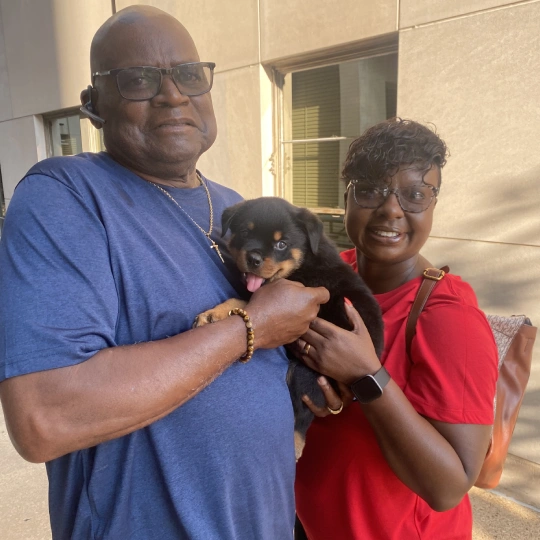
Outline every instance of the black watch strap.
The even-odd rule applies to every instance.
[[[383,390],[390,380],[391,378],[387,370],[382,366],[375,374],[364,376],[351,385],[351,389],[359,402],[364,404],[369,403],[382,396]]]

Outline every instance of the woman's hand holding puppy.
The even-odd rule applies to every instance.
[[[305,364],[316,371],[348,386],[363,376],[374,373],[380,369],[381,364],[376,354],[371,338],[361,317],[354,308],[346,303],[346,308],[349,319],[353,327],[351,331],[345,330],[322,319],[318,318],[311,323],[309,328],[298,341],[300,356]],[[305,344],[309,344],[309,354],[302,354]]]

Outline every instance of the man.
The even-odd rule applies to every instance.
[[[293,487],[294,472],[293,417],[285,380],[287,360],[280,346],[303,335],[329,293],[324,289],[309,289],[285,280],[266,286],[254,294],[246,308],[254,329],[255,354],[248,364],[235,361],[246,352],[246,324],[238,315],[191,331],[192,320],[200,312],[237,294],[238,275],[221,261],[225,251],[216,226],[223,209],[241,198],[235,193],[198,175],[196,160],[215,142],[216,126],[210,95],[212,65],[201,64],[194,43],[185,28],[175,19],[152,7],[134,7],[118,12],[98,30],[91,47],[92,86],[80,96],[96,127],[103,129],[107,153],[46,160],[34,166],[17,188],[10,205],[0,248],[0,395],[10,435],[17,450],[29,461],[46,462],[50,484],[50,510],[53,538],[172,539],[290,539],[294,520]]]

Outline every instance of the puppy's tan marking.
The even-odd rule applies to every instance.
[[[300,267],[302,263],[304,258],[304,254],[303,251],[297,248],[292,248],[290,251],[292,257],[296,264],[296,268]]]
[[[253,230],[255,228],[255,224],[253,222],[249,222],[247,223],[247,227],[249,230]]]
[[[295,453],[296,461],[298,461],[302,454],[305,444],[305,437],[299,432],[295,430],[294,433],[294,439]]]
[[[198,315],[193,324],[193,328],[195,328],[219,321],[225,319],[229,316],[229,311],[235,307],[242,308],[246,306],[247,302],[236,298],[232,298],[217,306]]]
[[[269,280],[271,282],[275,281],[279,279],[286,278],[299,268],[301,261],[290,259],[274,265],[274,272],[272,276]]]
[[[273,240],[277,242],[282,239],[282,235],[283,236],[281,231],[275,231],[273,237],[275,239]]]

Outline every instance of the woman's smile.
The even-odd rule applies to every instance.
[[[403,234],[399,231],[391,230],[377,228],[373,228],[369,231],[380,241],[390,241],[395,242],[402,238]]]

